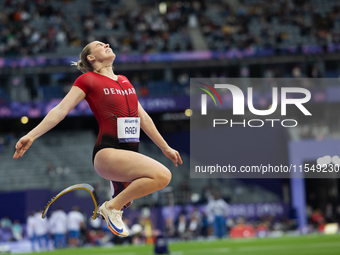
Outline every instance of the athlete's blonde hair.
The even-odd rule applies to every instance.
[[[76,62],[72,62],[71,66],[72,65],[77,66],[78,70],[79,70],[84,73],[89,72],[93,72],[94,70],[94,69],[91,63],[88,61],[87,56],[91,54],[92,52],[91,53],[90,43],[83,48],[83,49],[79,56],[80,60],[79,60]]]

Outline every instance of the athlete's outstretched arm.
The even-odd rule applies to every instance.
[[[40,123],[32,130],[18,141],[16,145],[16,150],[13,157],[15,159],[22,157],[23,155],[31,145],[35,139],[36,139],[51,129],[64,119],[67,114],[80,102],[85,98],[85,94],[79,87],[73,86],[69,92],[59,104],[50,111]]]
[[[141,122],[141,127],[143,130],[157,146],[161,149],[165,156],[166,156],[171,160],[172,160],[177,168],[178,164],[182,164],[182,160],[179,153],[175,150],[170,147],[163,138],[158,131],[151,118],[145,111],[138,101],[138,114],[140,118]]]

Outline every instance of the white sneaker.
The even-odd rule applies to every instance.
[[[115,209],[111,210],[106,209],[106,205],[107,201],[100,206],[99,210],[101,214],[104,218],[110,230],[115,234],[119,236],[126,237],[129,235],[129,232],[128,232],[124,223],[122,220],[122,211],[119,211]]]

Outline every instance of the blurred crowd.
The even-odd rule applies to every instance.
[[[81,245],[81,232],[86,229],[86,220],[80,210],[76,205],[70,212],[66,213],[61,207],[51,213],[51,217],[42,219],[42,211],[32,212],[27,218],[26,224],[22,225],[17,219],[12,222],[8,216],[3,217],[0,222],[1,228],[1,241],[21,241],[28,238],[31,242],[31,247],[32,251],[39,251],[48,250],[55,248],[75,247]]]
[[[253,1],[243,0],[237,8],[232,8],[235,6],[224,3],[219,3],[220,8],[211,15],[200,15],[200,24],[209,44],[209,49],[224,49],[237,48],[242,49],[257,46],[263,46],[269,48],[279,48],[283,46],[301,46],[304,44],[313,44],[325,46],[332,43],[340,43],[340,35],[334,24],[340,20],[340,6],[333,1],[324,1],[320,2],[310,1],[269,1],[265,0]]]
[[[148,4],[130,10],[119,3],[113,6],[107,1],[93,0],[86,10],[82,12],[73,12],[72,8],[82,7],[78,5],[71,6],[78,1],[64,0],[62,6],[53,5],[53,1],[43,0],[35,1],[21,0],[23,1],[6,0],[3,8],[0,12],[0,56],[22,56],[53,52],[60,46],[74,47],[86,44],[94,40],[101,40],[109,43],[114,50],[119,53],[134,52],[159,52],[193,50],[187,26],[189,14],[192,10],[191,6],[171,4],[166,14],[162,14],[152,5]],[[69,5],[70,10],[64,8]],[[74,22],[69,24],[68,19]]]
[[[97,218],[87,217],[76,205],[68,214],[60,207],[43,220],[41,216],[42,211],[38,211],[28,216],[26,224],[22,224],[17,220],[12,221],[7,215],[0,220],[1,241],[15,241],[30,240],[32,247],[32,251],[39,251],[82,246],[97,246],[111,244],[153,244],[159,236],[164,236],[174,241],[192,240],[206,238],[232,238],[261,237],[273,236],[278,237],[288,233],[323,233],[327,223],[340,223],[340,206],[334,206],[329,202],[324,209],[314,208],[308,205],[306,211],[308,222],[307,230],[299,229],[296,212],[292,207],[286,217],[279,219],[271,215],[264,215],[258,218],[248,218],[240,216],[236,218],[230,217],[229,206],[221,196],[219,192],[215,192],[210,197],[208,203],[203,207],[192,205],[189,210],[188,207],[182,207],[182,210],[175,214],[170,214],[164,219],[163,230],[155,225],[155,215],[149,207],[143,207],[137,214],[133,213],[123,219],[130,233],[129,237],[123,238],[113,235],[108,228],[104,220]]]
[[[329,223],[333,223],[335,222],[340,224],[340,205],[335,206],[331,203],[327,203],[324,209],[322,209],[318,207],[314,208],[309,205],[307,205],[306,213],[307,215],[308,223],[314,230],[322,233],[324,230],[326,224]]]
[[[187,25],[190,14],[193,10],[191,5],[179,5],[171,2],[166,13],[161,13],[155,5],[149,4],[145,4],[129,10],[126,7],[120,6],[118,8],[110,7],[106,1],[92,1],[94,9],[82,17],[83,33],[84,43],[85,44],[97,39],[108,42],[115,52],[124,53],[129,53],[134,52],[143,53],[193,50],[190,36]],[[96,30],[103,31],[99,36]],[[101,22],[98,20],[102,17]],[[108,33],[112,31],[115,33]]]
[[[4,8],[0,12],[0,56],[20,56],[35,55],[41,53],[46,53],[55,51],[56,47],[61,45],[78,46],[82,43],[71,26],[66,22],[64,13],[61,8],[57,10],[48,4],[52,1],[17,1],[7,0],[3,2]],[[37,25],[36,19],[44,19],[43,27]]]
[[[72,47],[83,46],[96,39],[110,43],[115,52],[122,53],[139,53],[189,51],[194,49],[193,41],[196,37],[191,34],[190,30],[198,29],[205,41],[206,49],[215,50],[241,49],[259,46],[269,48],[279,48],[285,46],[297,46],[301,47],[305,44],[326,46],[333,43],[339,44],[340,6],[334,1],[325,1],[321,3],[310,1],[271,1],[265,0],[253,1],[243,0],[236,3],[204,0],[167,2],[162,5],[158,2],[144,1],[143,5],[138,5],[133,8],[129,8],[119,1],[92,0],[90,4],[83,4],[76,0],[63,0],[61,5],[55,4],[49,0],[5,0],[0,15],[0,56],[22,56],[53,52],[60,46]]]
[[[195,206],[189,211],[184,209],[179,213],[177,218],[169,217],[165,219],[165,231],[167,236],[174,240],[191,240],[199,238],[223,238],[227,237],[231,238],[254,237],[278,237],[290,233],[294,235],[301,233],[323,233],[327,223],[335,223],[340,224],[340,205],[335,206],[331,203],[327,203],[324,209],[314,208],[308,205],[306,209],[307,221],[308,224],[305,229],[299,229],[298,225],[298,221],[295,209],[291,208],[286,216],[282,218],[277,218],[272,215],[263,215],[258,218],[239,217],[235,218],[230,216],[227,203],[220,196],[216,195],[208,203],[204,210],[200,209]]]
[[[289,130],[290,139],[293,140],[302,140],[309,139],[318,140],[322,140],[333,137],[339,137],[339,132],[335,130],[336,131],[331,131],[330,126],[325,122],[320,123],[316,122],[314,123],[302,124]]]
[[[324,51],[330,45],[340,43],[340,5],[335,1],[330,0],[320,1],[299,1],[283,0],[277,1],[259,0],[255,1],[245,0],[235,2],[208,1],[202,0],[165,2],[161,4],[154,1],[144,1],[133,8],[129,8],[120,0],[113,1],[97,0],[82,2],[78,0],[63,0],[59,1],[43,0],[30,1],[26,0],[8,0],[0,2],[0,57],[24,56],[57,53],[53,56],[77,55],[85,44],[94,40],[107,41],[116,53],[143,53],[189,51],[198,49],[219,50],[228,50],[260,47],[277,49],[295,47],[302,49],[304,45],[313,45],[324,46]],[[339,64],[321,61],[293,63],[242,65],[229,65],[216,67],[176,68],[136,71],[120,72],[128,77],[136,88],[139,97],[173,95],[188,95],[190,78],[216,78],[233,77],[250,78],[254,77],[277,78],[287,77],[292,78],[303,78],[338,77]],[[49,100],[63,97],[69,90],[73,82],[80,73],[69,75],[59,73],[49,78],[36,76],[34,80],[39,82],[31,82],[23,87],[19,86],[33,79],[28,78],[21,81],[16,77],[9,77],[0,88],[0,103],[15,101]],[[300,86],[310,89],[322,87],[320,84],[307,83]],[[269,84],[255,89],[265,91],[274,86]]]

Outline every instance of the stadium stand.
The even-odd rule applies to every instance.
[[[153,1],[132,1],[134,5],[129,5],[129,1],[85,1],[77,0],[63,1],[30,1],[2,1],[0,5],[2,9],[0,17],[0,27],[5,28],[0,35],[1,40],[0,55],[5,56],[33,55],[42,54],[47,57],[51,53],[57,55],[77,55],[81,50],[82,46],[95,39],[110,43],[116,53],[136,53],[169,52],[197,50],[225,50],[233,48],[241,49],[251,47],[284,48],[295,46],[301,47],[305,45],[321,45],[326,47],[330,44],[340,42],[339,4],[335,1],[304,1],[300,3],[294,3],[282,0],[267,5],[267,1],[260,0],[226,1],[212,1],[174,2],[167,7],[167,13],[160,13],[158,4]],[[5,26],[8,22],[12,22],[10,26]],[[133,10],[128,6],[134,6]]]
[[[29,152],[30,156],[23,158],[19,161],[9,160],[16,142],[12,141],[0,155],[2,163],[1,170],[1,185],[3,190],[22,190],[36,188],[45,188],[52,187],[52,189],[59,189],[63,187],[70,186],[76,182],[87,182],[92,183],[100,178],[93,170],[91,161],[92,147],[95,140],[94,135],[90,132],[83,131],[76,134],[71,132],[64,133],[58,132],[48,134],[42,139],[37,140],[33,150]],[[49,164],[54,164],[55,170],[66,165],[69,169],[67,176],[63,177],[63,171],[59,174],[55,171],[54,173],[48,172],[47,169]]]
[[[59,57],[77,56],[84,45],[93,40],[101,40],[109,43],[118,56],[122,54],[144,54],[180,52],[203,50],[214,52],[220,52],[245,49],[250,52],[272,50],[275,55],[311,55],[338,51],[340,40],[339,4],[335,1],[305,1],[297,3],[281,0],[267,6],[267,1],[258,0],[230,1],[207,1],[177,2],[169,3],[164,14],[160,10],[160,5],[152,1],[99,1],[62,0],[58,1],[2,1],[0,15],[0,41],[0,56],[8,58],[30,56]],[[208,67],[179,69],[166,67],[156,75],[141,75],[139,71],[132,71],[132,82],[140,92],[138,96],[179,95],[188,95],[188,81],[183,83],[183,77],[247,77],[294,77],[298,75],[302,77],[338,77],[339,63],[327,63],[311,56],[311,64],[301,64],[300,61],[269,66],[262,65],[250,67],[246,65],[236,68],[230,66]],[[47,100],[61,97],[65,91],[64,87],[69,86],[70,80],[74,81],[78,75],[74,75],[66,83],[62,81],[36,82],[32,85],[25,85],[32,99]],[[4,85],[0,93],[1,100],[9,101],[7,95],[11,90],[4,79]]]
[[[48,188],[52,190],[61,190],[76,183],[88,183],[96,186],[102,179],[94,170],[92,164],[92,148],[96,138],[95,134],[91,131],[69,131],[65,132],[57,131],[51,131],[34,142],[34,146],[27,153],[28,156],[24,157],[19,160],[11,160],[16,141],[13,141],[6,145],[4,151],[0,155],[1,164],[0,179],[1,190],[12,191],[19,190]],[[202,187],[213,186],[220,184],[221,180],[208,179],[199,179],[194,182],[186,183],[189,178],[188,171],[179,171],[173,165],[162,153],[158,148],[151,144],[144,142],[140,144],[140,152],[157,160],[169,168],[173,172],[173,177],[170,184],[176,191],[175,199],[176,203],[184,204],[190,201],[190,197],[192,193],[202,194],[201,198],[204,199]],[[233,179],[228,181],[228,186],[221,187],[221,192],[233,202],[241,203],[246,201],[259,202],[270,201],[274,202],[279,201],[277,195],[263,188],[259,185],[247,185],[236,179]],[[185,153],[183,156],[184,165],[184,169],[189,169],[189,158]],[[150,197],[146,197],[137,200],[135,204],[140,205],[150,201]],[[238,194],[231,192],[236,189],[243,191]],[[153,197],[152,199],[156,203],[158,199]],[[109,186],[109,182],[103,184]],[[164,202],[168,202],[167,197]]]

